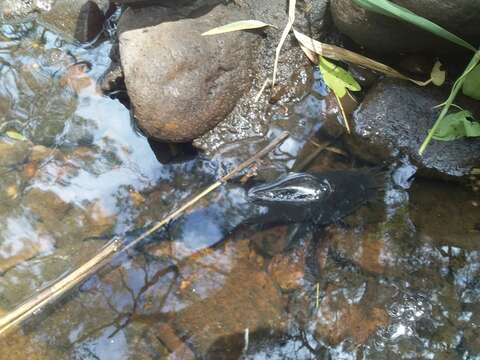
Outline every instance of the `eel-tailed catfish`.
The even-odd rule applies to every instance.
[[[291,173],[281,177],[275,181],[255,186],[248,191],[248,199],[259,206],[259,209],[249,222],[259,224],[308,223],[317,226],[326,225],[339,220],[354,211],[367,202],[375,199],[378,195],[378,191],[382,186],[384,174],[377,170],[358,170],[331,171],[319,173]]]

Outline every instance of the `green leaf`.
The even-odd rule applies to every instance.
[[[325,59],[324,57],[320,57],[318,65],[321,73],[326,84],[335,94],[339,99],[346,95],[347,89],[354,91],[361,91],[361,86],[353,77],[349,72]]]
[[[444,117],[438,126],[433,136],[434,139],[444,141],[449,141],[467,137],[480,137],[480,122],[474,121],[473,116],[469,111],[464,110],[459,112],[450,114]]]
[[[371,11],[408,22],[447,40],[458,45],[466,48],[472,51],[476,51],[476,48],[464,40],[429,20],[416,14],[409,10],[396,4],[395,4],[388,0],[353,0],[353,2],[359,6]]]
[[[434,85],[438,86],[442,86],[444,83],[446,79],[446,73],[445,71],[441,69],[442,65],[440,61],[436,61],[431,73],[431,78]]]
[[[480,65],[477,65],[466,77],[462,89],[464,94],[476,100],[480,100]]]
[[[446,101],[442,105],[442,110],[438,117],[433,126],[428,133],[427,136],[421,145],[419,151],[419,155],[423,155],[428,145],[436,132],[439,125],[447,114],[454,101],[463,85],[464,82],[467,76],[480,62],[480,51],[476,51],[471,60],[462,74],[455,82],[452,87],[450,94]]]
[[[27,138],[21,134],[15,131],[8,131],[5,133],[9,138],[20,141],[24,141],[28,139]]]
[[[234,22],[212,29],[201,34],[202,36],[215,35],[231,32],[238,31],[256,29],[265,27],[272,26],[272,25],[256,20],[243,20]]]

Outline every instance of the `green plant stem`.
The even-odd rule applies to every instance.
[[[480,49],[474,55],[466,68],[464,72],[458,79],[453,86],[450,94],[443,107],[441,112],[434,125],[430,130],[426,138],[422,144],[419,150],[419,155],[423,155],[426,149],[433,137],[439,125],[444,118],[447,114],[454,101],[460,90],[469,72],[471,72],[480,61]]]

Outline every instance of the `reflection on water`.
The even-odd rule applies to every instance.
[[[0,358],[59,359],[252,359],[459,358],[468,359],[480,356],[480,232],[479,194],[464,187],[412,179],[415,169],[405,162],[397,167],[380,198],[334,226],[314,235],[308,230],[293,232],[291,227],[260,228],[241,224],[251,213],[242,184],[229,184],[138,248],[113,260],[111,265],[83,284],[77,291],[45,311],[3,341]],[[158,162],[146,139],[132,127],[129,111],[117,101],[100,95],[95,84],[108,67],[109,41],[88,49],[65,43],[37,25],[1,26],[0,31],[0,202],[0,313],[9,310],[39,289],[93,256],[111,235],[126,235],[162,218],[170,210],[265,144],[266,139],[231,145],[212,160],[200,157],[180,163],[163,165]],[[326,105],[319,94],[307,94],[286,112],[281,106],[272,106],[269,139],[287,128],[293,135],[262,164],[277,174],[292,166],[312,131],[322,123]],[[338,151],[323,152],[312,165],[312,169],[351,168],[357,161]],[[297,237],[292,246],[285,249],[287,236]],[[23,136],[25,140],[8,137],[7,130]],[[324,91],[318,78],[312,89]]]

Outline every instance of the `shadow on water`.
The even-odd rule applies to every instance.
[[[60,302],[38,315],[17,332],[3,340],[0,358],[59,359],[242,359],[419,358],[473,358],[479,354],[480,290],[479,193],[465,187],[417,179],[411,184],[412,168],[407,163],[395,169],[380,198],[314,236],[308,231],[300,232],[292,247],[282,246],[293,229],[285,226],[261,229],[241,224],[251,213],[244,187],[237,181],[224,187],[136,249],[115,258],[110,265]],[[163,217],[166,213],[264,145],[267,138],[227,146],[211,160],[196,154],[183,161],[160,164],[147,140],[131,126],[130,112],[118,101],[98,94],[97,81],[108,67],[109,41],[88,49],[69,45],[35,24],[0,27],[0,165],[2,169],[0,203],[0,313],[8,311],[43,287],[90,258],[114,234],[127,237]],[[269,139],[287,128],[293,135],[264,162],[259,179],[272,179],[292,167],[303,148],[308,150],[307,138],[321,128],[329,111],[316,73],[314,87],[287,110],[273,104]],[[309,167],[314,171],[365,166],[344,151],[340,141],[332,141],[331,149],[320,154]],[[11,130],[26,138],[18,141],[6,135]],[[91,70],[78,65],[79,60],[93,64]]]

